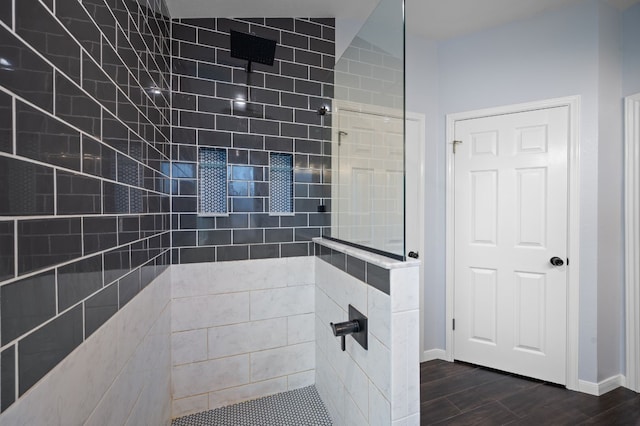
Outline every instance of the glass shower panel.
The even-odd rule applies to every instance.
[[[347,242],[401,257],[405,256],[404,143],[404,0],[381,0],[336,64],[334,71],[334,96],[331,115],[332,135],[331,151],[332,155],[332,188],[331,237]]]

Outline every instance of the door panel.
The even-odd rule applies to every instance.
[[[566,318],[567,284],[566,267],[553,267],[548,260],[555,256],[567,258],[567,179],[568,107],[546,109],[459,121],[455,124],[455,140],[463,142],[457,145],[455,157],[455,237],[454,316],[456,320],[454,355],[456,359],[558,383],[565,384]]]

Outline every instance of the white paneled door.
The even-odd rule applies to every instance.
[[[569,107],[555,107],[524,112],[457,121],[455,125],[455,203],[454,359],[502,370],[565,385],[567,312],[567,151],[569,140]]]

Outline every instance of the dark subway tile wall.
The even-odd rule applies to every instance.
[[[324,245],[316,243],[314,246],[315,256],[361,281],[379,290],[390,296],[390,275],[389,270],[333,249]]]
[[[170,264],[170,180],[171,170],[170,21],[163,0],[131,1],[92,0],[0,1],[0,53],[0,175],[0,408],[6,409],[137,294]],[[232,244],[221,236],[210,236],[228,245]],[[184,151],[185,162],[194,159]]]
[[[321,19],[260,18],[256,19],[191,19],[173,20],[173,82],[172,184],[173,263],[185,263],[314,255],[311,238],[321,235],[323,228],[330,226],[329,213],[318,213],[318,207],[330,194],[329,174],[322,176],[323,168],[330,170],[330,152],[323,150],[323,139],[330,135],[323,131],[323,120],[316,112],[320,106],[330,104],[332,86],[329,79],[334,62],[334,19]],[[197,149],[204,146],[228,148],[228,217],[197,217]],[[295,215],[269,216],[269,152],[294,153],[296,158],[294,175],[295,193]],[[246,61],[231,58],[229,50],[229,29],[248,32],[278,41],[274,66],[254,64],[252,74],[245,73]]]

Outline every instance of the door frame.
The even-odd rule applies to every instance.
[[[446,115],[445,147],[447,168],[446,177],[446,339],[445,353],[448,361],[454,361],[454,339],[452,326],[454,307],[454,252],[455,208],[454,203],[455,179],[454,158],[452,150],[452,143],[455,133],[455,125],[456,121],[535,110],[567,106],[569,110],[568,182],[568,249],[567,256],[570,260],[567,270],[568,279],[567,310],[566,384],[567,389],[578,390],[579,310],[579,280],[580,260],[579,256],[580,204],[580,108],[581,100],[580,95],[532,102],[450,114]]]
[[[640,251],[640,200],[638,193],[640,189],[640,93],[625,98],[625,289],[626,321],[626,387],[640,393],[640,339],[637,335],[640,331],[640,269],[638,262]]]

